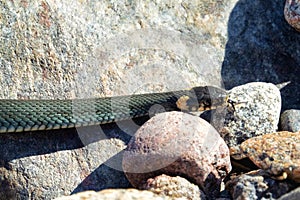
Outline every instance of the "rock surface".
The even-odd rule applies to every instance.
[[[224,55],[224,47],[226,43],[227,23],[230,12],[236,1],[185,0],[180,2],[164,1],[129,1],[125,2],[120,0],[90,1],[75,0],[71,1],[48,1],[32,0],[30,1],[1,1],[0,8],[2,23],[0,27],[2,35],[0,42],[1,65],[0,78],[0,98],[41,98],[45,99],[54,98],[76,98],[97,97],[107,95],[112,95],[184,89],[194,86],[209,84],[220,86],[222,82],[220,68]]]
[[[219,132],[229,147],[234,147],[238,148],[238,145],[249,138],[269,133],[274,132],[278,129],[278,125],[281,107],[281,98],[279,89],[274,84],[259,82],[255,82],[235,87],[229,91],[229,99],[230,99],[236,102],[234,112],[231,106],[226,110],[216,111],[214,115],[212,115],[212,124]]]
[[[300,182],[300,132],[295,133],[283,131],[284,132],[278,132],[261,136],[254,137],[247,140],[240,145],[240,151],[236,151],[232,147],[230,150],[231,155],[236,159],[247,157],[255,164],[260,168],[264,170],[271,176],[276,179],[282,180],[288,178],[296,182]]]
[[[300,131],[300,110],[292,109],[291,110],[287,110],[282,113],[280,118],[280,122],[281,130],[286,131],[295,132]]]
[[[286,194],[280,197],[278,200],[299,200],[300,198],[300,187],[297,188]]]
[[[287,181],[277,181],[268,177],[269,176],[264,176],[264,172],[259,170],[257,171],[253,171],[234,178],[226,183],[226,187],[231,193],[233,199],[270,199],[276,199],[289,191],[294,188],[293,184]]]
[[[167,196],[161,196],[149,191],[143,191],[135,189],[107,189],[99,192],[91,191],[87,191],[76,194],[69,196],[65,196],[54,199],[57,200],[107,200],[138,200],[136,199],[143,200],[166,200],[177,199],[175,198],[171,198]]]
[[[171,177],[163,174],[163,175],[156,176],[158,177],[148,179],[146,183],[143,187],[146,190],[148,190],[160,195],[169,196],[173,198],[182,198],[192,200],[205,200],[206,198],[205,194],[199,189],[199,187],[191,183],[185,179],[181,177],[177,176],[175,177]]]
[[[208,123],[200,118],[183,112],[168,112],[156,115],[148,121],[136,132],[135,136],[129,143],[123,157],[123,169],[128,179],[134,187],[139,188],[146,183],[147,179],[155,177],[162,174],[173,176],[181,176],[198,185],[210,199],[219,194],[220,189],[220,185],[223,178],[228,174],[231,169],[228,147],[215,129]]]
[[[110,138],[109,133],[111,130],[102,128],[104,134],[99,134],[99,127],[96,132],[91,129],[82,130],[80,138],[76,131],[47,131],[42,133],[38,132],[32,133],[0,134],[0,199],[51,199],[60,196],[87,190],[99,190],[109,188],[128,188],[130,184],[121,170],[121,156],[120,152],[126,147],[122,140],[115,138]],[[83,139],[83,131],[88,131],[84,134],[91,140],[83,146],[83,142],[87,142],[87,138]],[[119,132],[120,137],[126,133]]]

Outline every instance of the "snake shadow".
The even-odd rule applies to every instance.
[[[282,100],[282,111],[289,109],[300,109],[300,42],[300,33],[294,30],[284,19],[284,5],[285,1],[279,0],[239,0],[230,14],[228,25],[228,41],[225,48],[225,55],[221,71],[222,78],[226,89],[230,89],[236,86],[255,81],[270,82],[276,84],[282,83],[288,81],[292,82],[281,90]]]
[[[58,151],[73,150],[78,149],[103,140],[108,140],[112,138],[116,138],[122,140],[126,145],[133,136],[121,129],[116,123],[106,124],[101,126],[101,134],[98,133],[99,127],[93,126],[83,128],[83,131],[78,135],[78,129],[68,129],[48,131],[41,131],[17,133],[8,133],[0,134],[0,168],[4,168],[8,171],[12,169],[11,165],[11,161],[21,159],[26,157],[50,154]],[[105,162],[101,164],[84,178],[70,193],[75,193],[87,190],[93,190],[97,191],[109,188],[127,188],[131,186],[122,170],[121,162],[122,162],[123,153],[121,152],[110,157]],[[27,191],[22,187],[18,188],[11,187],[11,180],[7,177],[0,181],[0,199],[6,199],[11,196],[16,197],[21,194],[28,197],[28,194],[22,194]],[[135,128],[147,121],[148,117],[135,119],[137,126]],[[27,166],[31,164],[25,162],[32,162],[23,160],[23,165]]]
[[[75,128],[67,129],[56,130],[42,131],[24,132],[18,133],[0,133],[0,167],[5,167],[5,163],[13,160],[31,156],[43,155],[52,153],[60,151],[77,149],[102,140],[106,140],[112,138],[116,138],[122,140],[126,144],[129,142],[137,128],[147,121],[150,118],[147,116],[138,118],[133,121],[137,126],[129,130],[125,130],[120,128],[120,124],[112,123],[106,124],[99,126],[89,126],[76,129]],[[125,123],[123,126],[126,126],[126,120],[121,123]],[[128,126],[132,125],[130,122]]]

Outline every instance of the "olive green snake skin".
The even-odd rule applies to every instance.
[[[224,106],[227,102],[226,94],[225,90],[216,87],[208,86],[196,87],[190,90],[184,90],[171,92],[133,95],[127,96],[121,96],[92,99],[62,100],[0,100],[0,133],[18,132],[44,130],[50,130],[103,124],[145,116],[166,111],[179,110],[190,110],[194,111],[196,106],[200,110],[206,110],[210,109],[214,106]],[[185,104],[183,108],[178,105],[178,99],[183,98],[183,104]]]

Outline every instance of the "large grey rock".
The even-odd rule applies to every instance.
[[[298,94],[300,93],[300,58],[299,54],[300,50],[300,43],[296,42],[300,40],[300,34],[292,27],[287,23],[284,17],[284,7],[285,1],[281,0],[266,1],[254,0],[239,0],[231,12],[228,24],[228,40],[226,45],[224,61],[222,67],[222,77],[226,89],[230,89],[236,86],[251,82],[261,81],[266,82],[271,82],[276,84],[288,81],[292,82],[281,90],[282,98],[283,110],[290,109],[300,108],[300,98]]]
[[[173,111],[159,114],[154,116],[139,129],[129,143],[123,157],[123,169],[128,179],[135,188],[140,188],[146,183],[149,178],[153,178],[159,175],[164,174],[172,176],[181,176],[186,178],[191,182],[198,185],[201,189],[209,198],[213,198],[219,195],[221,182],[230,171],[231,166],[228,147],[215,129],[208,123],[204,120],[196,116],[180,112]]]
[[[108,95],[127,94],[187,88],[192,86],[208,84],[221,85],[220,67],[224,56],[224,48],[226,41],[228,16],[236,0],[217,2],[208,0],[202,1],[196,0],[179,2],[165,1],[131,1],[125,2],[120,0],[90,1],[75,0],[71,1],[7,1],[0,2],[1,24],[0,54],[1,58],[0,85],[0,98],[55,98],[94,97]]]

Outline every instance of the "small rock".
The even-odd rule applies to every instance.
[[[231,194],[233,199],[244,199],[242,200],[251,199],[270,199],[277,198],[294,188],[293,187],[292,184],[287,181],[277,181],[266,176],[264,172],[260,170],[256,170],[258,171],[253,171],[234,178],[226,183],[226,188]]]
[[[183,198],[191,200],[196,199],[200,200],[204,200],[206,199],[205,195],[199,188],[199,187],[191,183],[185,179],[181,177],[177,176],[176,177],[172,177],[162,174],[164,175],[156,176],[158,177],[148,179],[146,184],[144,185],[144,189],[149,190],[157,194],[163,195],[165,196],[169,196],[173,198]]]
[[[280,197],[278,200],[299,200],[300,198],[300,187],[297,188],[286,194]]]
[[[134,200],[139,199],[144,200],[142,199],[153,200],[171,200],[171,198],[166,196],[160,196],[149,191],[143,191],[135,189],[107,189],[99,192],[92,191],[88,191],[82,192],[69,196],[65,196],[54,199],[57,200],[94,200],[98,199],[105,200]]]
[[[297,30],[300,31],[300,11],[299,7],[300,5],[300,1],[298,0],[286,0],[285,4],[284,13],[285,18],[288,23]]]
[[[174,111],[158,114],[145,123],[136,133],[135,137],[130,141],[124,154],[123,161],[123,169],[128,179],[134,187],[139,188],[146,183],[147,179],[155,177],[162,174],[173,176],[180,176],[185,178],[193,183],[197,184],[204,192],[207,196],[215,196],[219,194],[220,189],[220,185],[224,177],[230,172],[231,168],[228,147],[215,129],[211,125],[201,118],[188,114]]]
[[[281,98],[279,89],[272,83],[254,82],[232,88],[229,92],[229,99],[235,101],[234,111],[229,105],[230,110],[225,115],[223,111],[212,116],[212,124],[219,132],[229,147],[236,147],[244,141],[250,138],[268,133],[275,132],[278,124],[281,106]]]
[[[264,170],[272,176],[277,179],[284,179],[288,178],[297,182],[300,182],[300,132],[293,133],[291,132],[284,131],[251,138],[247,140],[240,145],[240,150],[236,152],[236,148],[232,148],[230,149],[232,157],[236,159],[241,159],[247,157],[256,165],[260,168]]]
[[[292,109],[291,110],[287,110],[283,112],[280,119],[281,123],[280,122],[281,128],[284,132],[285,131],[295,132],[300,131],[300,110]]]

